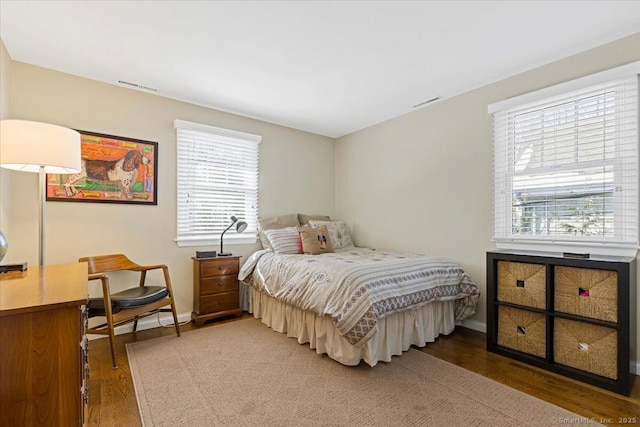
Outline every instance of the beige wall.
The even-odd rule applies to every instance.
[[[197,249],[213,249],[217,247],[197,247],[178,248],[174,241],[176,229],[176,156],[174,120],[181,119],[261,135],[260,156],[260,216],[298,212],[334,215],[334,140],[324,137],[120,87],[78,77],[14,61],[11,65],[11,118],[48,122],[78,129],[159,142],[158,206],[113,204],[47,202],[46,263],[74,262],[81,256],[121,252],[142,263],[166,263],[170,267],[179,313],[192,312],[192,257]],[[10,208],[12,237],[10,254],[12,259],[37,263],[38,244],[37,225],[37,175],[11,171],[12,189]],[[225,249],[246,257],[260,246],[256,245],[225,245]],[[323,165],[323,173],[317,173],[319,163]]]
[[[487,104],[634,61],[640,60],[640,32],[632,36],[617,41],[438,103],[338,139],[336,145],[336,216],[346,220],[351,225],[356,245],[394,249],[436,255],[458,261],[479,285],[483,293],[479,309],[468,325],[483,329],[486,323],[485,284],[486,280],[485,252],[496,248],[492,242],[492,118],[487,112]]]
[[[5,119],[10,117],[10,81],[11,60],[4,44],[0,38],[0,120]],[[11,231],[9,227],[10,223],[8,209],[10,197],[10,173],[7,169],[0,168],[0,229],[9,241],[13,240]],[[9,262],[9,254],[2,262]]]

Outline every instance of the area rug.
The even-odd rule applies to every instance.
[[[273,331],[256,319],[244,319],[184,333],[181,337],[170,336],[128,344],[127,350],[143,425],[147,427],[176,426],[504,426],[544,426],[583,419],[575,414],[414,349],[409,350],[388,363],[380,362],[373,368],[362,363],[355,367],[344,366],[282,334]]]

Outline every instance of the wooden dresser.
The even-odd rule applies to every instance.
[[[238,317],[242,315],[242,310],[239,305],[239,286],[238,277],[240,256],[230,256],[228,257],[200,258],[193,258],[194,262],[194,310],[192,314],[192,319],[197,326],[202,326],[206,321],[221,317],[233,315]]]
[[[612,391],[629,396],[634,377],[630,370],[630,363],[634,358],[637,337],[636,324],[636,258],[594,257],[583,259],[565,257],[560,254],[508,251],[487,252],[487,350],[509,357]]]
[[[85,306],[88,292],[87,278],[88,270],[86,262],[43,266],[29,266],[27,271],[0,274],[0,426],[86,426],[88,395],[88,373]]]

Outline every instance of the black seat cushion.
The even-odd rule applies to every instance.
[[[161,286],[142,286],[128,289],[111,295],[112,309],[112,313],[117,313],[123,309],[143,306],[161,299],[168,296],[168,288]],[[106,315],[104,304],[104,299],[100,298],[90,298],[87,305],[89,312],[89,317]]]

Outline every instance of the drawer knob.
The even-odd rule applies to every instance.
[[[223,303],[223,301],[219,301],[219,304],[222,305]]]

